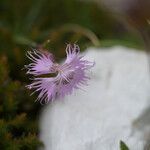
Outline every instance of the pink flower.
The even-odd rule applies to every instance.
[[[27,74],[32,74],[30,75],[36,76],[35,77],[30,85],[27,85],[27,88],[32,89],[34,89],[34,92],[39,92],[39,94],[37,100],[41,102],[42,103],[47,103],[56,99],[56,98],[60,98],[64,97],[64,96],[72,93],[73,89],[77,89],[81,87],[83,85],[87,85],[87,80],[89,80],[89,78],[86,74],[89,69],[94,66],[94,63],[86,60],[83,60],[83,56],[79,56],[80,50],[80,49],[78,45],[74,44],[75,45],[68,44],[66,48],[67,57],[63,64],[59,64],[55,63],[54,60],[53,56],[51,53],[42,51],[35,50],[27,52],[27,57],[33,62],[28,65],[24,66],[28,69]],[[43,75],[47,77],[42,77]]]

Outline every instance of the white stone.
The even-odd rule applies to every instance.
[[[92,70],[90,74],[91,78],[87,87],[83,87],[83,90],[76,90],[72,96],[66,96],[64,100],[58,100],[47,105],[43,110],[40,122],[40,137],[45,145],[45,150],[119,150],[119,143],[121,139],[128,145],[131,150],[143,150],[145,142],[144,136],[145,134],[143,130],[136,130],[136,121],[143,111],[147,108],[149,103],[148,100],[150,96],[150,86],[148,64],[146,53],[144,52],[119,46],[116,47],[105,49],[90,48],[86,51],[85,56],[88,60],[95,61],[96,65]]]

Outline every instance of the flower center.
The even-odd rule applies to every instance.
[[[59,65],[57,69],[59,77],[59,82],[58,80],[59,84],[61,84],[65,85],[70,83],[73,78],[74,74],[74,70],[72,69],[70,65],[66,64],[62,65]]]

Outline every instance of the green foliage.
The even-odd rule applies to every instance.
[[[126,144],[122,141],[120,141],[120,150],[129,150],[129,149]]]
[[[125,38],[123,40],[121,39],[122,40],[118,39],[113,39],[101,40],[100,45],[102,47],[111,47],[116,45],[120,45],[131,48],[134,48],[138,50],[141,49],[139,50],[143,49],[143,45],[140,44],[142,43],[139,43],[137,39],[131,38],[133,39]]]
[[[14,81],[9,77],[9,73],[8,64],[6,56],[1,56],[0,59],[0,74],[1,78],[0,83],[0,96],[1,94],[0,101],[0,149],[5,150],[35,150],[38,146],[42,145],[38,138],[37,139],[38,129],[37,125],[35,122],[37,121],[34,115],[33,114],[29,115],[35,108],[33,110],[33,107],[37,107],[36,105],[32,106],[33,101],[30,98],[30,104],[29,102],[28,93],[25,91],[24,84],[19,81]]]

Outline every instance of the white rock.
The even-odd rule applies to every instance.
[[[135,50],[117,46],[112,48],[104,49],[99,49],[91,48],[87,50],[85,54],[87,59],[95,62],[96,64],[91,73],[91,79],[88,87],[83,87],[84,91],[80,90],[74,91],[73,95],[65,97],[65,100],[56,101],[46,106],[43,111],[40,122],[40,128],[41,132],[40,137],[45,145],[45,150],[119,150],[119,143],[121,139],[128,145],[131,150],[143,150],[144,144],[144,131],[133,130],[134,128],[133,122],[137,119],[147,107],[149,103],[148,101],[150,88],[149,74],[147,57],[145,53],[140,51],[135,51]]]

